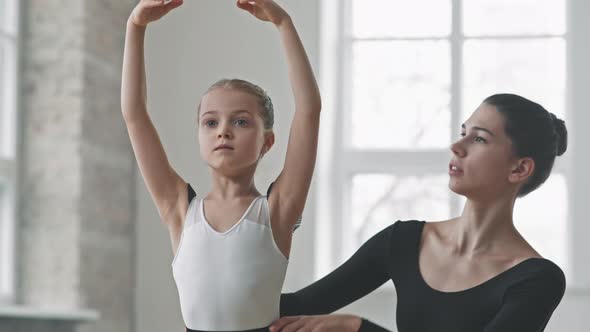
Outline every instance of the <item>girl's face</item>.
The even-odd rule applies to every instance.
[[[203,97],[198,121],[200,150],[201,157],[214,169],[229,175],[235,175],[246,169],[255,168],[262,155],[268,151],[274,142],[273,132],[265,132],[258,102],[255,96],[235,89],[218,88],[209,92]]]
[[[461,130],[461,136],[450,148],[453,154],[449,167],[449,188],[453,191],[468,198],[477,199],[493,199],[503,195],[511,194],[519,187],[531,170],[530,158],[518,159],[514,153],[510,138],[506,134],[504,128],[504,116],[497,111],[495,107],[484,103],[463,124]]]

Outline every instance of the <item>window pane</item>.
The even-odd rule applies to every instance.
[[[551,175],[547,181],[539,188],[523,198],[518,199],[515,206],[514,219],[516,227],[521,231],[523,235],[538,252],[543,256],[553,261],[561,267],[568,274],[569,265],[568,262],[568,223],[567,225],[568,211],[567,206],[568,200],[566,179],[564,175],[555,173]]]
[[[5,178],[0,176],[0,239],[3,239],[4,230],[7,220],[6,221],[5,204],[5,190],[6,192]],[[3,269],[2,256],[3,258],[2,251],[3,247],[1,244],[4,241],[0,241],[0,280],[2,279],[2,273]],[[1,280],[0,283],[1,286]]]
[[[7,8],[7,1],[11,1],[9,0],[0,0],[0,31],[4,31],[3,32],[7,30],[7,28],[6,26],[8,13]]]
[[[8,40],[2,40],[0,37],[0,157],[11,158],[14,156],[14,136],[15,138],[14,129],[15,104],[16,88],[16,70],[15,51],[13,42]]]
[[[516,34],[520,35],[541,34],[565,34],[566,26],[565,22],[566,0],[463,0],[463,9],[464,31],[466,35],[512,35]]]
[[[451,0],[416,0],[412,1],[398,0],[352,0],[352,27],[353,37],[361,38],[374,37],[423,37],[446,36],[450,34],[451,28]]]
[[[445,41],[408,41],[380,42],[357,42],[353,44],[352,77],[349,81],[351,88],[352,108],[350,122],[351,143],[354,148],[369,149],[407,149],[444,148],[448,146],[450,133],[450,54],[449,43]]]
[[[551,38],[549,39],[514,40],[471,40],[466,42],[464,48],[464,73],[463,108],[463,121],[478,106],[485,97],[497,93],[505,92],[516,93],[541,104],[549,111],[554,113],[560,118],[565,119],[565,77],[566,73],[565,42],[562,38]]]
[[[10,242],[5,239],[6,231],[8,229],[7,225],[8,221],[5,207],[6,206],[5,201],[6,200],[5,196],[5,186],[4,179],[0,177],[0,306],[6,301],[6,292],[10,290],[7,289],[7,282],[10,277],[10,272],[11,267],[7,265],[10,263],[7,261],[6,256],[8,253],[6,244]]]
[[[8,221],[7,219],[6,202],[6,187],[5,178],[0,178],[0,239],[2,239],[4,234],[5,229]],[[1,266],[2,256],[1,250],[2,252],[3,247],[4,246],[0,245],[0,264]]]
[[[16,31],[16,0],[0,0],[0,27],[1,31],[13,36],[15,35]]]
[[[7,106],[6,85],[11,83],[8,76],[7,69],[6,61],[7,55],[7,45],[8,41],[0,37],[0,157],[4,157],[5,145],[5,126],[4,128],[6,114],[8,111]]]
[[[3,209],[4,205],[5,187],[5,178],[1,177],[0,178],[0,225],[4,225],[4,216]],[[1,233],[1,226],[0,228],[0,235]]]
[[[436,221],[450,218],[450,209],[449,205],[450,193],[447,175],[433,175],[421,177],[409,176],[400,177],[388,174],[359,174],[352,177],[351,197],[352,201],[350,215],[352,219],[351,224],[354,237],[353,249],[358,247],[374,234],[398,220],[404,220],[417,219],[431,221]]]

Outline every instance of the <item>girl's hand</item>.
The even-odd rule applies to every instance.
[[[349,315],[320,315],[318,316],[298,316],[284,317],[274,322],[270,327],[270,332],[289,332],[302,331],[325,332],[358,332],[362,322],[360,317]]]
[[[265,21],[272,22],[274,25],[279,26],[284,22],[289,19],[289,15],[285,10],[272,0],[238,0],[237,5],[239,8],[249,12],[251,14],[260,20]]]
[[[138,26],[146,26],[151,22],[155,21],[159,19],[165,15],[170,11],[182,5],[184,0],[141,0],[136,6],[132,12],[130,18],[131,22]]]

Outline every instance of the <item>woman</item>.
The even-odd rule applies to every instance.
[[[388,331],[365,319],[350,315],[300,316],[330,313],[364,296],[391,279],[397,291],[397,326],[399,332],[432,331],[475,332],[543,331],[551,315],[563,296],[566,280],[561,269],[538,253],[514,227],[513,211],[516,200],[539,187],[549,176],[556,156],[562,155],[567,149],[567,131],[564,122],[538,104],[517,95],[499,94],[488,97],[462,126],[461,138],[451,145],[452,157],[449,166],[449,189],[467,198],[461,216],[440,222],[398,221],[371,238],[345,263],[326,277],[297,292],[283,295],[281,301],[281,313],[283,317],[271,326],[271,331]]]

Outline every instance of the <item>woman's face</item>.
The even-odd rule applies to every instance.
[[[268,137],[273,133],[265,133],[259,105],[255,96],[239,90],[233,89],[217,88],[207,93],[202,99],[198,125],[199,131],[200,155],[211,167],[228,174],[235,174],[246,168],[255,167],[262,154],[267,152],[273,142]]]
[[[520,183],[514,183],[514,177],[511,177],[519,163],[513,151],[511,140],[506,134],[504,128],[504,116],[497,111],[495,107],[484,103],[466,120],[461,129],[461,136],[450,148],[453,154],[449,167],[449,188],[453,191],[468,198],[477,199],[498,197],[514,191]]]

